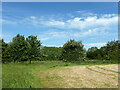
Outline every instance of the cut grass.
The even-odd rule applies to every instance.
[[[63,87],[70,88],[77,88],[77,87],[81,88],[98,87],[117,87],[116,85],[111,85],[111,84],[107,86],[108,85],[100,84],[99,86],[99,82],[95,80],[91,77],[87,77],[90,73],[92,77],[93,75],[90,70],[89,74],[87,72],[89,71],[86,69],[81,67],[91,66],[89,65],[95,65],[95,63],[88,63],[87,61],[83,63],[77,62],[74,63],[70,62],[52,61],[35,61],[31,63],[33,64],[28,64],[28,62],[20,63],[11,63],[3,64],[2,67],[2,87],[5,88],[40,88],[65,88]],[[102,64],[105,65],[110,63],[105,63],[107,64]],[[113,80],[117,80],[116,78]],[[81,73],[84,72],[84,74]],[[93,73],[96,74],[96,72]],[[92,82],[93,80],[95,82]],[[91,81],[92,83],[90,84]],[[87,86],[90,85],[92,86]],[[115,84],[115,81],[114,82]]]
[[[120,75],[120,72],[118,72],[111,70],[104,68],[96,66],[98,68],[102,69],[106,71],[114,72],[115,73],[119,73]]]
[[[102,72],[98,71],[100,70],[95,70],[87,66],[86,68],[92,71],[99,73],[106,75],[110,75],[115,76],[115,75]]]
[[[49,84],[45,84],[49,87],[52,88],[60,88],[58,87],[65,88],[117,88],[118,86],[117,87],[118,83],[118,78],[111,78],[111,75],[107,74],[105,76],[102,72],[102,74],[97,72],[93,72],[85,67],[88,67],[88,65],[86,66],[81,65],[83,66],[74,66],[70,67],[72,66],[64,67],[59,67],[49,70],[45,71],[47,72],[41,71],[36,73],[37,77],[41,78],[45,80],[48,80]],[[62,78],[53,78],[51,79],[52,76],[60,77]],[[45,74],[42,76],[40,76],[40,72],[41,73]],[[58,81],[56,83],[56,85],[54,81]]]
[[[85,67],[88,69],[95,72],[105,75],[111,75],[112,77],[112,79],[117,79],[119,78],[115,76],[117,75],[106,73],[98,71],[100,70],[95,70],[89,67]]]

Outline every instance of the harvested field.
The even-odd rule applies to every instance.
[[[117,64],[113,64],[109,65],[95,65],[91,66],[87,65],[77,66],[59,67],[57,67],[53,69],[51,69],[44,71],[43,71],[38,72],[34,75],[41,79],[43,80],[43,81],[42,85],[43,84],[47,85],[47,87],[52,88],[118,88],[118,65]]]

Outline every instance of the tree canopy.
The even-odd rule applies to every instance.
[[[41,44],[39,40],[38,41],[36,36],[28,36],[27,41],[23,35],[17,34],[17,36],[16,36],[11,40],[13,41],[7,44],[2,40],[2,60],[3,62],[14,61],[14,62],[16,61],[20,62],[22,61],[26,61],[30,60],[31,63],[31,58],[35,57],[34,58],[34,61],[38,55],[39,51],[40,52],[39,48]]]
[[[68,40],[70,41],[66,41],[68,42],[64,44],[63,47],[61,56],[64,61],[77,61],[84,60],[86,52],[85,54],[84,44],[83,46],[82,41]]]

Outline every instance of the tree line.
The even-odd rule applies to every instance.
[[[120,53],[119,52],[120,48],[120,44],[119,42],[114,40],[114,41],[109,42],[104,46],[99,49],[96,47],[92,47],[87,50],[85,49],[83,43],[82,45],[82,41],[78,41],[72,40],[67,41],[63,46],[64,47],[52,47],[42,46],[42,45],[41,41],[37,39],[37,36],[32,36],[34,35],[29,36],[26,38],[25,39],[24,35],[17,34],[12,40],[11,42],[7,43],[2,38],[0,41],[2,45],[1,49],[2,53],[2,63],[11,62],[18,62],[29,61],[30,64],[32,62],[30,61],[38,60],[42,61],[49,60],[54,60],[71,61],[80,61],[97,59],[98,60],[119,60]]]
[[[96,47],[92,47],[88,49],[87,54],[87,58],[91,59],[95,59],[106,60],[119,60],[120,58],[120,43],[119,42],[114,40],[114,41],[109,42],[104,46],[99,49]]]

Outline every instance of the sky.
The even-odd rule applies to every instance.
[[[54,46],[59,47],[64,45],[68,40],[73,39],[77,41],[81,40],[84,45],[85,48],[87,49],[91,47],[95,46],[99,48],[104,45],[109,41],[118,39],[118,3],[116,2],[74,2],[76,3],[70,2],[41,2],[14,2],[3,2],[2,5],[2,37],[5,41],[5,42],[9,43],[12,39],[14,37],[18,34],[24,35],[26,37],[30,35],[37,35],[38,39],[41,40],[43,46]]]

